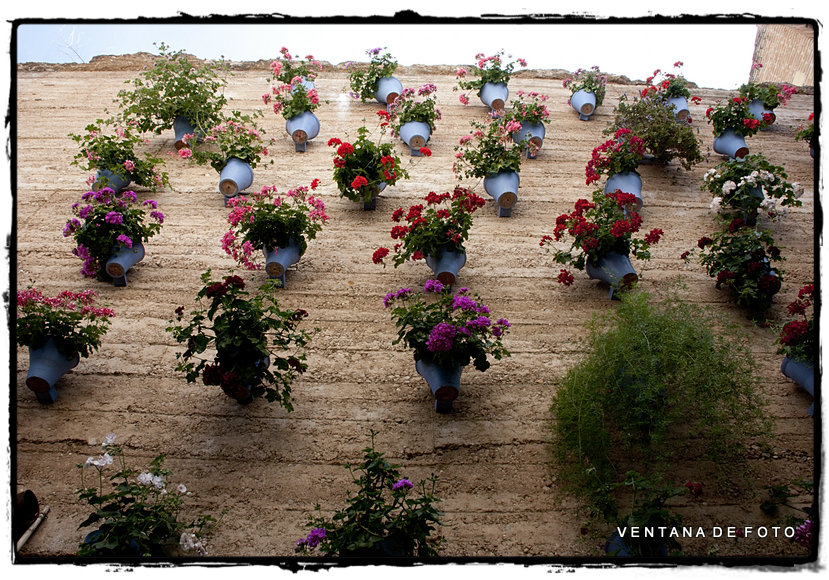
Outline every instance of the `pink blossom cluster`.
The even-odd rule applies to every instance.
[[[41,291],[33,288],[17,291],[17,307],[23,310],[30,309],[38,305],[46,307],[51,310],[59,310],[75,312],[79,312],[88,317],[95,317],[106,318],[114,316],[114,311],[109,307],[94,308],[94,302],[97,295],[94,290],[85,290],[77,293],[66,290],[62,291],[55,297],[44,296]]]

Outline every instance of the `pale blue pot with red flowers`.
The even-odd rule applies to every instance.
[[[264,247],[263,252],[266,260],[265,269],[270,279],[279,279],[281,282],[281,287],[286,288],[286,270],[291,266],[299,262],[302,252],[300,243],[292,237],[287,246],[283,246],[275,248],[269,247]]]
[[[374,95],[376,100],[382,104],[386,104],[387,105],[393,103],[400,94],[403,89],[402,83],[394,76],[385,77],[378,80]]]
[[[96,172],[96,178],[91,189],[97,191],[105,187],[111,188],[116,192],[120,192],[127,188],[131,182],[131,177],[128,172],[124,177],[109,170],[101,169]]]
[[[636,196],[636,203],[632,211],[639,211],[643,205],[643,201],[641,192],[642,188],[642,183],[641,176],[635,171],[629,172],[620,172],[609,176],[604,187],[604,193],[612,193],[618,190]]]
[[[786,356],[781,363],[781,373],[785,376],[791,379],[807,392],[814,398],[814,366],[810,363],[801,359],[788,356]],[[809,414],[813,416],[814,402],[809,410]]]
[[[134,242],[132,247],[120,246],[115,249],[105,265],[105,270],[112,279],[115,287],[127,287],[127,281],[126,275],[129,269],[145,257],[145,249],[142,243],[138,242]]]
[[[220,173],[219,190],[224,196],[227,205],[227,201],[246,189],[252,184],[254,176],[253,170],[250,164],[238,158],[229,158]]]
[[[543,141],[546,135],[546,129],[544,123],[535,123],[521,122],[521,128],[513,134],[513,140],[517,143],[523,141],[527,141],[528,145],[526,149],[526,158],[533,159],[537,157],[538,152],[543,145]]]
[[[570,99],[571,106],[579,115],[579,119],[586,122],[595,111],[596,105],[596,98],[595,93],[581,89],[573,93]]]
[[[594,267],[589,260],[585,265],[585,270],[590,279],[596,279],[606,283],[610,286],[610,290],[609,299],[619,298],[613,294],[630,289],[638,281],[638,276],[631,263],[629,256],[618,252],[610,251],[598,259],[598,263]]]
[[[686,121],[690,113],[690,112],[686,97],[672,97],[667,100],[667,104],[673,108],[675,118],[681,121]]]
[[[715,152],[736,159],[745,157],[749,152],[744,136],[732,129],[727,129],[720,135],[714,137],[713,148]]]
[[[425,146],[429,140],[431,135],[431,128],[428,122],[410,121],[401,125],[399,133],[400,138],[410,147],[412,156],[422,156],[420,148]]]
[[[416,370],[426,381],[435,398],[435,411],[441,413],[449,413],[453,407],[453,401],[458,397],[463,366],[458,363],[446,364],[439,364],[432,359],[422,358],[415,363]]]
[[[764,103],[759,99],[754,99],[749,104],[748,109],[753,118],[759,121],[764,122],[766,126],[760,128],[762,130],[767,129],[767,126],[772,124],[776,121],[776,116],[772,110],[765,107]]]
[[[483,84],[479,92],[480,99],[485,105],[489,106],[491,110],[496,111],[503,110],[510,94],[506,83],[494,83],[488,82]]]
[[[77,353],[72,357],[67,357],[59,351],[53,338],[48,338],[41,348],[29,349],[29,368],[26,380],[26,384],[36,395],[39,402],[47,404],[54,403],[58,396],[55,385],[62,376],[79,364],[80,357]]]
[[[465,251],[447,248],[443,248],[437,256],[427,255],[425,258],[426,263],[434,273],[436,278],[445,286],[452,286],[455,282],[460,269],[465,265],[467,259]]]
[[[510,171],[505,172],[491,173],[484,178],[483,186],[486,192],[493,197],[496,203],[498,211],[498,217],[511,217],[512,209],[517,200],[517,193],[520,181],[520,177],[518,172]]]
[[[295,147],[295,152],[305,152],[307,148],[307,142],[315,138],[319,134],[320,128],[320,123],[317,117],[310,110],[286,120],[286,132],[290,135]]]

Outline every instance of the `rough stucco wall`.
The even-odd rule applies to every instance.
[[[82,278],[70,241],[60,234],[73,202],[84,192],[84,174],[69,164],[76,149],[68,135],[102,114],[124,82],[141,70],[129,64],[121,69],[17,71],[17,287],[33,282],[47,293],[92,288],[118,313],[101,349],[60,382],[58,402],[41,406],[24,384],[28,361],[25,349],[18,349],[18,370],[12,387],[16,400],[16,485],[31,490],[52,512],[21,553],[33,557],[72,555],[85,532],[75,528],[89,513],[72,495],[79,484],[78,463],[97,453],[104,434],[116,433],[136,468],[163,451],[174,478],[194,492],[194,511],[226,514],[211,543],[212,556],[288,556],[316,502],[326,511],[341,506],[349,478],[342,464],[359,459],[371,427],[379,431],[377,446],[413,480],[438,473],[445,517],[446,556],[588,556],[601,554],[606,529],[579,534],[588,512],[560,489],[552,459],[549,406],[555,380],[580,358],[578,341],[591,314],[613,308],[605,287],[576,271],[576,284],[565,289],[554,282],[558,269],[537,245],[541,236],[552,231],[555,218],[591,192],[584,184],[584,166],[610,118],[617,97],[636,88],[614,83],[591,122],[581,122],[567,104],[568,91],[546,73],[516,75],[510,89],[536,90],[550,95],[551,122],[541,155],[522,166],[519,199],[511,218],[497,218],[490,201],[476,216],[459,282],[480,294],[493,313],[514,323],[506,342],[513,355],[482,373],[467,368],[453,414],[438,415],[408,351],[390,344],[397,333],[382,305],[383,294],[404,286],[417,287],[429,277],[423,263],[385,269],[370,262],[373,249],[388,244],[391,211],[418,202],[427,191],[452,189],[453,146],[486,111],[482,105],[462,107],[451,89],[455,79],[449,70],[421,68],[399,71],[404,87],[435,82],[443,117],[430,144],[435,155],[414,161],[410,178],[387,190],[372,213],[338,197],[331,175],[330,137],[354,137],[362,119],[373,127],[377,105],[356,103],[342,94],[347,80],[343,71],[325,72],[316,82],[322,98],[330,101],[318,111],[323,131],[304,154],[295,154],[282,120],[269,113],[265,120],[275,164],[256,168],[252,190],[275,184],[283,191],[319,177],[331,222],[288,276],[288,287],[279,293],[283,306],[309,310],[308,326],[322,328],[309,350],[309,371],[294,386],[295,410],[292,414],[262,400],[242,407],[216,389],[188,383],[174,370],[177,345],[163,330],[177,305],[190,306],[205,269],[221,274],[234,265],[218,244],[227,218],[214,171],[170,156],[167,168],[176,191],[138,192],[141,199],[154,198],[168,218],[160,234],[149,241],[147,258],[130,271],[128,288],[116,288]],[[699,189],[702,174],[721,160],[713,154],[690,173],[673,166],[643,166],[645,231],[658,227],[666,232],[649,263],[635,263],[643,289],[662,297],[681,276],[684,299],[714,307],[723,317],[740,325],[750,339],[762,376],[762,388],[777,422],[772,453],[752,452],[748,462],[760,486],[811,478],[813,466],[813,422],[807,413],[810,398],[779,373],[772,329],[755,327],[696,263],[684,264],[678,256],[715,228],[707,194]],[[761,151],[805,186],[804,205],[770,228],[785,249],[787,278],[769,316],[779,322],[798,289],[813,278],[814,196],[813,163],[804,144],[793,141],[795,128],[814,108],[812,95],[797,95],[777,113],[777,125],[750,140],[751,151]],[[763,497],[748,495],[710,485],[703,503],[680,497],[674,504],[688,525],[772,525],[757,508]],[[741,541],[693,540],[683,542],[688,555],[703,556],[801,554],[787,542],[753,539]],[[232,107],[248,111],[261,106],[267,69],[238,70],[226,89]],[[730,92],[700,89],[702,103],[691,108],[706,151],[713,137],[702,117],[706,108]],[[677,465],[677,483],[697,479],[699,465]],[[152,138],[150,147],[161,152],[173,149],[171,133]]]
[[[784,82],[800,86],[814,86],[814,29],[809,25],[781,25],[763,24],[758,26],[753,62],[763,64],[762,68],[752,70],[748,79],[756,83],[771,82],[779,83]]]

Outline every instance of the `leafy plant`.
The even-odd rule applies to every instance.
[[[516,121],[506,120],[499,117],[490,117],[485,124],[474,120],[470,122],[473,130],[470,134],[463,136],[455,147],[456,159],[453,165],[453,171],[458,178],[483,178],[490,174],[512,171],[516,172],[520,169],[523,153],[527,146],[525,141],[516,142],[512,136],[521,129],[521,124]]]
[[[401,207],[393,212],[392,220],[397,223],[404,219],[409,225],[399,225],[392,227],[391,238],[400,241],[395,245],[394,266],[399,266],[409,259],[418,260],[431,256],[439,258],[443,250],[464,251],[463,243],[468,239],[468,233],[473,221],[472,214],[479,208],[485,206],[485,200],[467,189],[456,186],[452,193],[446,192],[438,194],[432,191],[425,196],[426,208],[421,204],[411,206],[406,213]],[[382,247],[375,251],[373,261],[377,263],[383,263],[383,258],[389,254],[388,248]]]
[[[203,138],[199,139],[193,134],[185,135],[182,139],[185,146],[177,152],[181,158],[190,158],[198,164],[209,164],[216,172],[221,172],[229,159],[236,158],[247,163],[253,168],[258,165],[262,157],[268,155],[268,150],[262,136],[266,131],[256,125],[254,118],[262,115],[261,111],[255,111],[253,115],[244,114],[238,111],[232,111],[231,115],[223,117],[219,123],[207,129]]]
[[[549,124],[549,117],[550,113],[545,103],[548,99],[548,96],[534,91],[528,91],[519,90],[515,93],[517,98],[511,102],[511,108],[503,113],[505,121],[511,120],[522,124],[526,123],[533,124]]]
[[[307,112],[312,112],[322,105],[315,88],[309,89],[303,85],[301,77],[296,77],[291,83],[272,86],[270,93],[265,93],[262,97],[265,105],[272,103],[274,114],[281,114],[287,120]]]
[[[441,112],[436,107],[436,100],[435,96],[436,88],[434,84],[429,83],[423,85],[416,90],[412,88],[405,88],[389,107],[391,130],[393,136],[399,136],[401,126],[409,122],[420,122],[428,124],[431,132],[435,132],[435,121],[441,119]]]
[[[159,231],[164,221],[164,214],[157,210],[157,203],[153,200],[146,200],[139,205],[136,194],[132,191],[117,193],[108,187],[99,190],[86,192],[81,197],[81,201],[72,204],[73,215],[78,216],[68,220],[63,230],[64,237],[72,236],[77,244],[72,253],[84,261],[81,273],[86,277],[95,277],[103,281],[110,281],[111,277],[105,271],[106,262],[116,249],[125,248],[132,248],[135,244],[145,242]],[[148,223],[148,215],[153,221]]]
[[[185,498],[191,495],[182,483],[174,487],[167,481],[172,472],[163,467],[164,455],[157,456],[150,464],[149,469],[139,472],[127,466],[123,448],[115,443],[116,435],[106,435],[102,448],[103,453],[96,458],[90,457],[84,463],[77,466],[81,471],[81,488],[76,491],[79,500],[91,506],[94,510],[78,528],[97,526],[79,546],[78,555],[98,557],[157,557],[167,555],[176,543],[201,555],[207,555],[206,537],[218,520],[208,515],[200,515],[193,522],[179,521]],[[97,486],[86,486],[85,475],[87,467],[95,467],[98,477]],[[112,488],[104,492],[105,473],[111,464],[118,470],[107,478]]]
[[[810,147],[814,148],[817,143],[816,136],[814,130],[814,112],[811,112],[808,117],[809,124],[805,126],[800,126],[796,134],[795,139],[799,141],[809,141]]]
[[[511,354],[502,346],[502,338],[511,324],[503,317],[492,323],[489,308],[482,304],[478,295],[469,295],[469,288],[460,288],[454,294],[438,280],[428,280],[424,287],[424,294],[415,296],[410,288],[403,288],[385,296],[384,301],[398,329],[398,336],[392,344],[403,342],[414,351],[414,360],[430,359],[439,364],[459,364],[463,367],[473,361],[476,369],[486,371],[490,365],[487,354],[498,360]]]
[[[618,173],[635,172],[644,157],[645,147],[643,139],[626,127],[621,127],[615,130],[613,138],[594,148],[591,159],[585,167],[586,184],[589,185],[600,180],[600,176],[604,174],[609,177]]]
[[[593,93],[596,98],[596,107],[602,105],[606,90],[607,76],[603,74],[598,66],[594,66],[589,69],[578,68],[571,77],[566,78],[562,83],[563,87],[567,88],[571,91],[571,95],[581,90]]]
[[[121,90],[118,94],[122,114],[128,122],[133,122],[139,131],[160,134],[162,130],[172,128],[175,117],[185,117],[197,130],[204,130],[217,124],[220,120],[220,113],[227,101],[223,94],[223,90],[227,83],[225,78],[228,68],[224,61],[196,63],[181,50],[171,52],[163,42],[158,45],[160,56],[152,68],[143,72],[140,77],[126,83],[132,85],[131,90]]]
[[[688,81],[680,74],[669,73],[656,69],[652,75],[645,80],[646,87],[641,94],[643,98],[649,95],[655,95],[664,101],[673,98],[680,98],[691,99],[691,94],[687,87]],[[680,60],[673,64],[675,69],[681,68],[683,64]],[[700,100],[697,96],[696,101]]]
[[[352,90],[351,97],[359,99],[363,102],[373,99],[379,80],[393,75],[398,65],[396,59],[383,47],[371,49],[365,52],[371,57],[367,66],[354,66],[354,62],[346,65],[349,70],[349,82]]]
[[[16,344],[34,349],[41,348],[49,338],[53,339],[59,352],[68,357],[79,355],[85,358],[100,347],[102,337],[107,331],[114,312],[109,307],[97,308],[94,305],[96,294],[92,289],[76,293],[66,290],[53,297],[44,296],[40,290],[30,287],[17,293]]]
[[[309,187],[302,186],[287,191],[284,196],[276,195],[277,190],[275,186],[265,186],[259,193],[255,193],[250,197],[242,196],[231,199],[228,203],[232,208],[228,218],[231,228],[222,238],[223,249],[237,261],[249,269],[259,269],[263,267],[252,259],[254,252],[266,247],[273,248],[287,246],[290,240],[298,240],[300,247],[300,254],[304,254],[307,247],[307,240],[313,240],[328,220],[322,199],[309,194]],[[320,180],[314,179],[310,185],[310,190],[315,190]]]
[[[763,104],[764,108],[771,110],[779,106],[784,106],[796,92],[796,88],[786,84],[779,85],[772,83],[756,83],[751,81],[740,86],[738,89],[739,95],[750,102],[754,100],[760,100]]]
[[[785,324],[781,330],[777,342],[779,346],[777,353],[814,364],[818,354],[815,328],[814,313],[810,317],[808,308],[814,304],[814,284],[807,284],[798,291],[798,298],[790,303],[787,308],[788,314],[794,318]]]
[[[673,297],[657,304],[645,293],[637,291],[624,294],[618,308],[598,315],[589,323],[583,358],[558,379],[551,409],[554,420],[555,443],[566,489],[587,499],[596,510],[611,516],[617,512],[612,492],[620,474],[633,469],[655,482],[671,475],[677,460],[708,461],[722,473],[738,468],[744,460],[744,450],[753,438],[762,442],[770,431],[759,389],[755,365],[746,341],[736,326],[724,325],[721,317]]]
[[[294,84],[293,80],[297,77],[310,81],[314,81],[318,75],[318,71],[322,71],[322,64],[311,55],[307,55],[304,59],[294,59],[290,52],[285,46],[280,49],[281,58],[278,58],[271,62],[269,66],[272,72],[272,79],[277,80],[283,84]]]
[[[246,290],[244,281],[237,275],[225,276],[222,282],[212,280],[209,270],[201,275],[203,285],[196,296],[197,308],[190,312],[190,321],[183,321],[184,305],[176,308],[177,322],[167,328],[178,343],[186,344],[186,351],[175,354],[178,361],[176,370],[186,373],[187,382],[195,382],[200,375],[205,386],[218,385],[227,394],[242,403],[248,403],[255,397],[263,397],[271,402],[276,401],[288,411],[292,411],[291,388],[292,382],[308,369],[303,351],[312,337],[307,331],[295,329],[307,313],[303,310],[282,310],[275,296],[276,280],[270,280],[259,288],[259,293],[253,296]],[[212,358],[203,358],[208,348],[213,349]]]
[[[749,110],[749,100],[741,97],[735,97],[724,102],[718,102],[714,107],[710,107],[705,111],[708,122],[712,124],[714,136],[719,136],[730,129],[745,137],[752,136],[768,125],[767,121],[755,119]]]
[[[335,511],[329,519],[323,516],[319,505],[316,506],[317,515],[308,517],[309,535],[296,543],[295,551],[307,554],[317,548],[328,556],[355,557],[399,556],[424,558],[437,556],[442,539],[431,536],[442,523],[440,519],[443,514],[433,505],[441,501],[434,495],[438,478],[434,475],[416,484],[401,476],[398,465],[388,463],[383,453],[375,450],[376,431],[371,430],[371,445],[363,450],[363,462],[357,465],[345,464],[358,491],[348,493],[345,508]],[[419,489],[419,497],[414,494],[414,487]]]
[[[135,148],[144,142],[130,124],[118,126],[115,119],[98,119],[94,122],[85,127],[86,133],[81,135],[73,134],[68,135],[79,145],[79,150],[71,164],[76,165],[87,171],[98,170],[109,171],[118,176],[155,191],[162,186],[169,186],[168,174],[158,171],[158,167],[164,164],[163,160],[147,152],[139,155]],[[107,177],[91,175],[87,181],[88,186],[94,185],[97,190],[109,184]]]
[[[526,68],[527,62],[521,58],[504,63],[502,58],[505,51],[501,50],[491,56],[486,56],[482,53],[478,53],[475,58],[477,62],[475,67],[470,68],[474,78],[468,78],[466,68],[459,68],[456,72],[457,86],[453,88],[454,92],[460,89],[468,92],[459,96],[459,101],[465,105],[469,103],[468,91],[475,91],[479,94],[485,83],[508,84],[516,64]],[[507,58],[512,58],[509,54]]]

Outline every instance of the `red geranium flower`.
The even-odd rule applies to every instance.
[[[427,147],[424,146],[419,149],[419,152],[423,155],[427,156],[428,157],[432,155],[432,154],[431,150]]]
[[[328,146],[336,146],[341,144],[342,142],[341,140],[335,137],[332,138],[328,140]]]
[[[344,159],[337,157],[338,158],[334,158],[333,162],[335,166],[336,167],[340,168],[344,167],[346,163]]]
[[[383,260],[389,253],[389,249],[383,247],[379,247],[374,253],[372,259],[375,264],[380,264]]]
[[[337,154],[342,157],[352,154],[354,150],[353,146],[349,143],[345,142],[340,145],[337,150]]]
[[[352,181],[351,185],[354,189],[358,189],[368,184],[368,182],[366,178],[362,176],[358,176]]]
[[[557,282],[566,285],[564,286],[569,286],[573,284],[574,280],[574,276],[570,272],[565,269],[561,269],[559,274],[557,278]]]
[[[664,232],[660,229],[653,229],[650,233],[646,234],[644,238],[645,242],[652,245],[658,243],[660,239]]]

